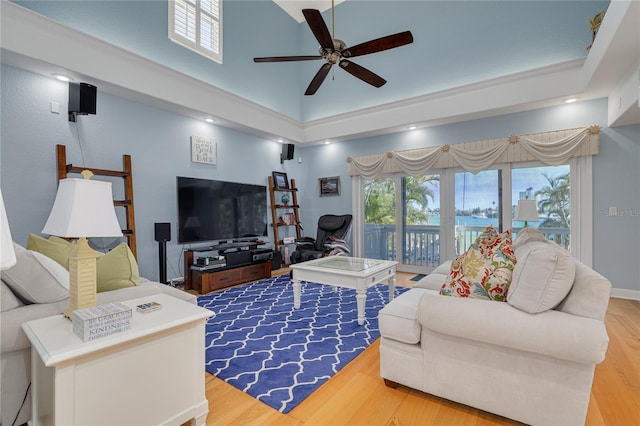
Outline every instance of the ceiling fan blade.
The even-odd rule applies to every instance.
[[[314,60],[321,59],[324,57],[317,55],[312,56],[292,56],[270,57],[263,57],[253,58],[254,62],[258,63],[267,62],[282,62],[295,61],[299,61]]]
[[[320,12],[315,9],[303,9],[302,12],[312,32],[319,43],[324,49],[333,50],[334,48],[333,40],[324,20],[323,19]]]
[[[361,66],[345,59],[344,59],[339,62],[340,67],[354,76],[371,85],[378,88],[382,86],[387,82],[385,80],[376,74]]]
[[[342,53],[343,57],[355,57],[378,52],[402,46],[413,42],[413,37],[410,31],[403,32],[391,35],[368,41],[346,49]]]
[[[323,64],[312,80],[304,94],[307,95],[311,95],[315,94],[318,89],[325,79],[329,72],[332,66],[328,61],[327,63]]]

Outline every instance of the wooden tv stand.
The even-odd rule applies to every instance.
[[[248,282],[271,277],[271,261],[268,260],[245,264],[240,265],[228,266],[200,271],[190,268],[194,263],[194,253],[197,252],[209,251],[202,249],[197,250],[189,250],[185,251],[184,260],[185,282],[184,286],[185,290],[195,289],[199,294],[205,294],[217,290]],[[254,249],[257,247],[252,245],[250,249]]]

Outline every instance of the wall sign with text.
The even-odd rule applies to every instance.
[[[198,136],[191,136],[191,158],[192,162],[202,163],[215,165],[217,156],[216,146],[216,142],[212,139],[208,139]]]

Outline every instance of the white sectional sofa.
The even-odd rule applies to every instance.
[[[16,277],[11,270],[2,272],[1,291],[0,299],[2,307],[0,321],[1,341],[0,345],[1,417],[1,425],[21,425],[31,420],[31,395],[29,386],[31,379],[31,345],[21,327],[24,322],[59,314],[68,308],[68,291],[56,283],[55,275],[68,277],[68,273],[62,266],[49,262],[41,256],[22,256],[20,252],[26,249],[18,247],[18,264],[13,268],[21,268],[20,277]],[[196,296],[163,284],[140,278],[139,285],[107,291],[98,294],[98,304],[127,300],[164,293],[195,304]],[[27,278],[28,282],[19,283],[21,277]],[[11,286],[4,281],[11,281]]]
[[[517,238],[514,244],[516,264],[506,302],[445,296],[438,293],[449,273],[451,262],[443,264],[409,290],[389,303],[379,314],[380,334],[380,373],[390,387],[402,385],[529,424],[554,425],[584,424],[589,401],[595,366],[604,359],[609,340],[604,322],[611,286],[609,281],[582,263],[562,254],[554,244],[540,241],[522,241],[516,250]],[[575,271],[569,287],[562,289],[555,273],[565,274],[567,265]]]

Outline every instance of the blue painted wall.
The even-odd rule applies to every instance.
[[[66,83],[7,66],[1,66],[1,85],[0,182],[14,239],[24,245],[29,232],[39,233],[48,216],[56,191],[55,144],[66,144],[70,163],[82,165],[78,139],[79,134],[87,166],[121,169],[123,153],[132,154],[140,271],[143,275],[153,279],[158,277],[157,245],[153,234],[155,222],[171,222],[173,238],[168,245],[169,277],[182,276],[181,247],[176,244],[176,226],[177,216],[175,179],[177,175],[263,184],[272,171],[283,171],[296,180],[300,190],[301,217],[306,235],[315,235],[318,216],[327,213],[339,214],[351,211],[351,184],[346,165],[347,156],[493,138],[606,123],[606,100],[598,100],[418,130],[314,147],[296,147],[295,159],[280,166],[280,144],[98,92],[96,116],[80,116],[77,125],[68,122],[66,114],[51,114],[48,103],[55,100],[65,112],[68,91]],[[616,288],[637,290],[640,271],[640,125],[604,129],[601,133],[600,154],[594,157],[594,268],[611,280]],[[214,166],[191,163],[189,138],[193,135],[215,138],[218,145],[218,164]],[[341,176],[342,196],[319,198],[317,178],[327,176]],[[616,218],[605,214],[612,205],[625,214]],[[123,187],[119,183],[113,186],[116,193]]]
[[[131,154],[133,162],[135,206],[140,271],[143,276],[158,279],[158,246],[154,239],[154,222],[172,222],[172,242],[168,243],[169,278],[182,276],[181,249],[177,244],[177,208],[176,175],[267,185],[267,177],[274,170],[287,172],[288,161],[284,166],[279,165],[280,144],[176,114],[98,92],[96,115],[80,116],[77,123],[69,123],[66,112],[69,85],[53,79],[7,66],[1,66],[1,187],[14,240],[25,246],[29,232],[40,234],[54,201],[57,185],[55,145],[66,144],[68,162],[82,167],[83,161],[78,141],[79,136],[86,166],[107,169],[122,169],[122,154]],[[191,162],[190,136],[212,137],[217,143],[217,166]],[[116,180],[112,187],[117,198],[123,199],[123,183]],[[51,101],[59,103],[62,114],[54,114],[48,111]]]

